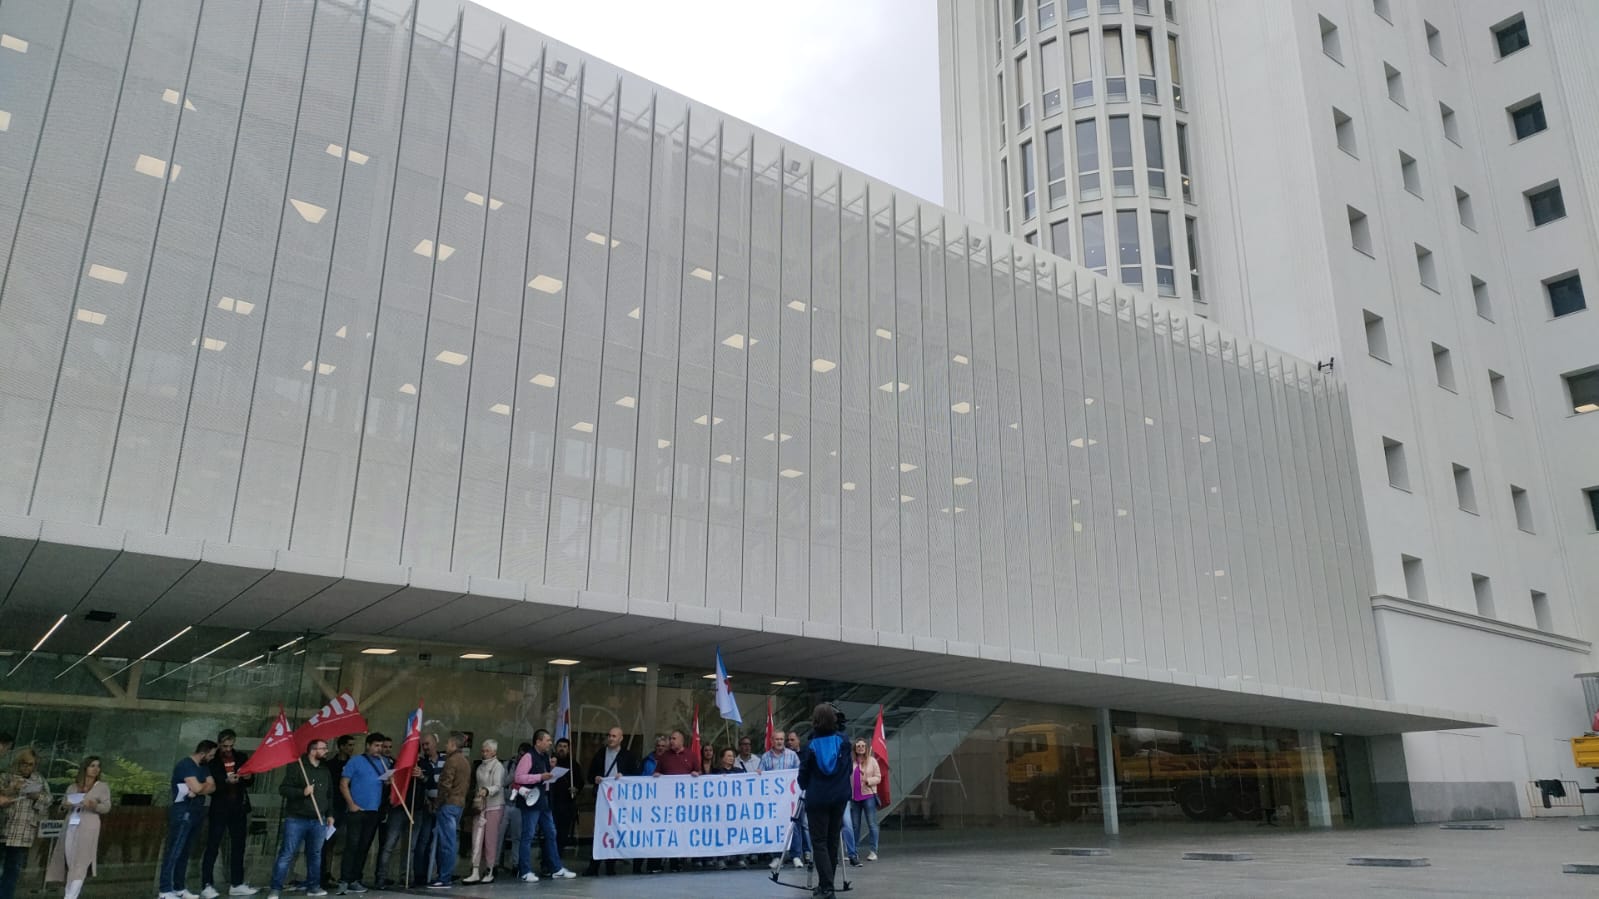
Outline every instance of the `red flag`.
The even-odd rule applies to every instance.
[[[876,758],[881,769],[882,777],[877,788],[877,792],[880,808],[886,809],[890,803],[889,772],[888,750],[883,719],[883,709],[880,705],[871,743],[871,752]]]
[[[287,720],[286,715],[280,705],[280,714],[268,733],[256,750],[236,772],[241,775],[264,773],[295,762],[299,756],[294,733]]]
[[[766,722],[765,741],[765,751],[770,752],[774,750],[775,730],[773,712],[773,700],[770,696],[768,699],[768,714]]]
[[[394,805],[404,805],[405,797],[419,754],[421,728],[423,719],[423,708],[420,699],[418,706],[407,721],[400,751],[395,760],[390,786]]]
[[[702,763],[701,755],[702,751],[700,731],[698,706],[696,702],[694,711],[692,729],[692,743],[690,748],[693,764],[698,768]]]
[[[369,732],[369,725],[359,711],[355,698],[348,692],[344,692],[325,705],[295,733],[295,744],[298,752],[303,753],[307,745],[314,739],[335,740],[342,735]]]

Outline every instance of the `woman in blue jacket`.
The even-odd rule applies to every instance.
[[[811,721],[813,731],[802,754],[797,783],[804,792],[804,802],[808,819],[818,884],[812,895],[829,899],[835,896],[834,878],[845,811],[850,797],[850,778],[852,770],[848,741],[838,733],[839,723],[837,711],[830,703],[816,705]]]

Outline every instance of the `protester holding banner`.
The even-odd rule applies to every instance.
[[[834,896],[834,880],[845,809],[850,797],[851,766],[848,759],[848,743],[839,733],[838,713],[830,703],[816,705],[811,718],[812,732],[807,746],[801,754],[799,785],[805,792],[804,798],[818,883],[815,895],[829,899]]]
[[[651,753],[643,760],[639,773],[643,776],[653,776],[663,754],[667,752],[669,747],[668,737],[664,735],[657,735]]]
[[[51,795],[48,785],[37,772],[37,755],[33,749],[25,749],[16,753],[12,761],[11,772],[0,777],[0,806],[7,814],[4,831],[3,867],[0,871],[0,899],[12,899],[30,850],[38,835],[39,825],[51,806]]]
[[[467,884],[492,883],[495,879],[494,870],[498,854],[498,836],[500,832],[500,820],[504,810],[504,794],[505,766],[497,757],[497,740],[486,739],[482,742],[480,751],[482,759],[474,775],[475,789],[472,808],[477,812],[473,826],[470,859],[472,873],[462,881]],[[480,865],[485,874],[480,876]]]
[[[604,744],[593,756],[588,770],[596,790],[608,779],[637,776],[642,773],[637,757],[624,746],[625,734],[621,727],[612,727],[607,733]],[[586,877],[599,875],[600,860],[594,857],[584,873]],[[616,872],[616,861],[612,859],[605,862],[605,873],[614,876]],[[641,873],[643,859],[633,859],[633,873]]]
[[[297,763],[288,767],[277,791],[285,802],[280,847],[273,866],[268,899],[278,899],[295,856],[303,845],[307,865],[306,895],[312,897],[326,896],[328,892],[320,886],[322,849],[329,828],[333,826],[333,776],[325,762],[329,745],[325,739],[313,739]]]
[[[796,731],[785,732],[777,731],[773,734],[777,745],[762,755],[762,771],[797,770],[800,764],[799,751],[801,747],[801,735]],[[773,869],[780,868],[787,859],[791,859],[795,868],[803,867],[804,861],[810,854],[810,839],[804,809],[801,805],[797,825],[792,830],[789,842],[783,854],[774,859],[771,865]]]
[[[216,864],[225,837],[228,841],[228,896],[253,896],[258,890],[246,884],[244,878],[245,844],[251,807],[248,792],[253,775],[239,771],[247,762],[249,754],[235,749],[236,733],[231,729],[223,729],[217,736],[218,750],[208,767],[218,789],[210,801],[206,846],[202,859],[202,899],[215,899],[221,894],[214,885]]]
[[[521,823],[518,859],[518,875],[523,882],[534,883],[539,879],[532,867],[531,846],[534,837],[542,831],[544,862],[554,878],[573,878],[578,876],[563,865],[558,849],[553,812],[548,786],[555,778],[548,753],[552,744],[551,734],[542,728],[535,731],[533,749],[519,760],[513,781],[516,786]]]
[[[66,829],[52,848],[46,874],[46,883],[66,881],[65,899],[77,899],[87,876],[96,872],[97,851],[102,817],[111,810],[112,800],[108,785],[101,779],[102,766],[99,756],[89,756],[79,765],[78,773],[61,802],[68,817]]]

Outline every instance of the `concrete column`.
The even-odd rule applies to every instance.
[[[653,741],[658,731],[658,693],[659,665],[655,663],[647,663],[647,671],[645,675],[643,710],[644,733],[640,735],[642,742],[641,758],[654,750]]]
[[[1110,709],[1101,707],[1098,712],[1098,723],[1096,731],[1097,754],[1100,779],[1100,795],[1104,832],[1113,836],[1119,834],[1119,822],[1115,778],[1115,751],[1110,719]]]
[[[1332,824],[1330,803],[1328,797],[1328,786],[1321,739],[1319,731],[1301,729],[1298,733],[1306,799],[1308,825],[1313,828],[1331,828]]]

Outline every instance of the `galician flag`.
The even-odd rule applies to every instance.
[[[295,745],[294,734],[280,705],[280,714],[267,735],[237,773],[243,775],[262,773],[294,763],[299,755]]]
[[[554,736],[556,740],[565,739],[570,739],[570,703],[569,676],[563,676],[555,727]]]
[[[731,689],[730,680],[722,660],[718,646],[716,652],[716,665],[715,669],[716,685],[715,703],[718,710],[724,720],[742,724],[742,717]]]

